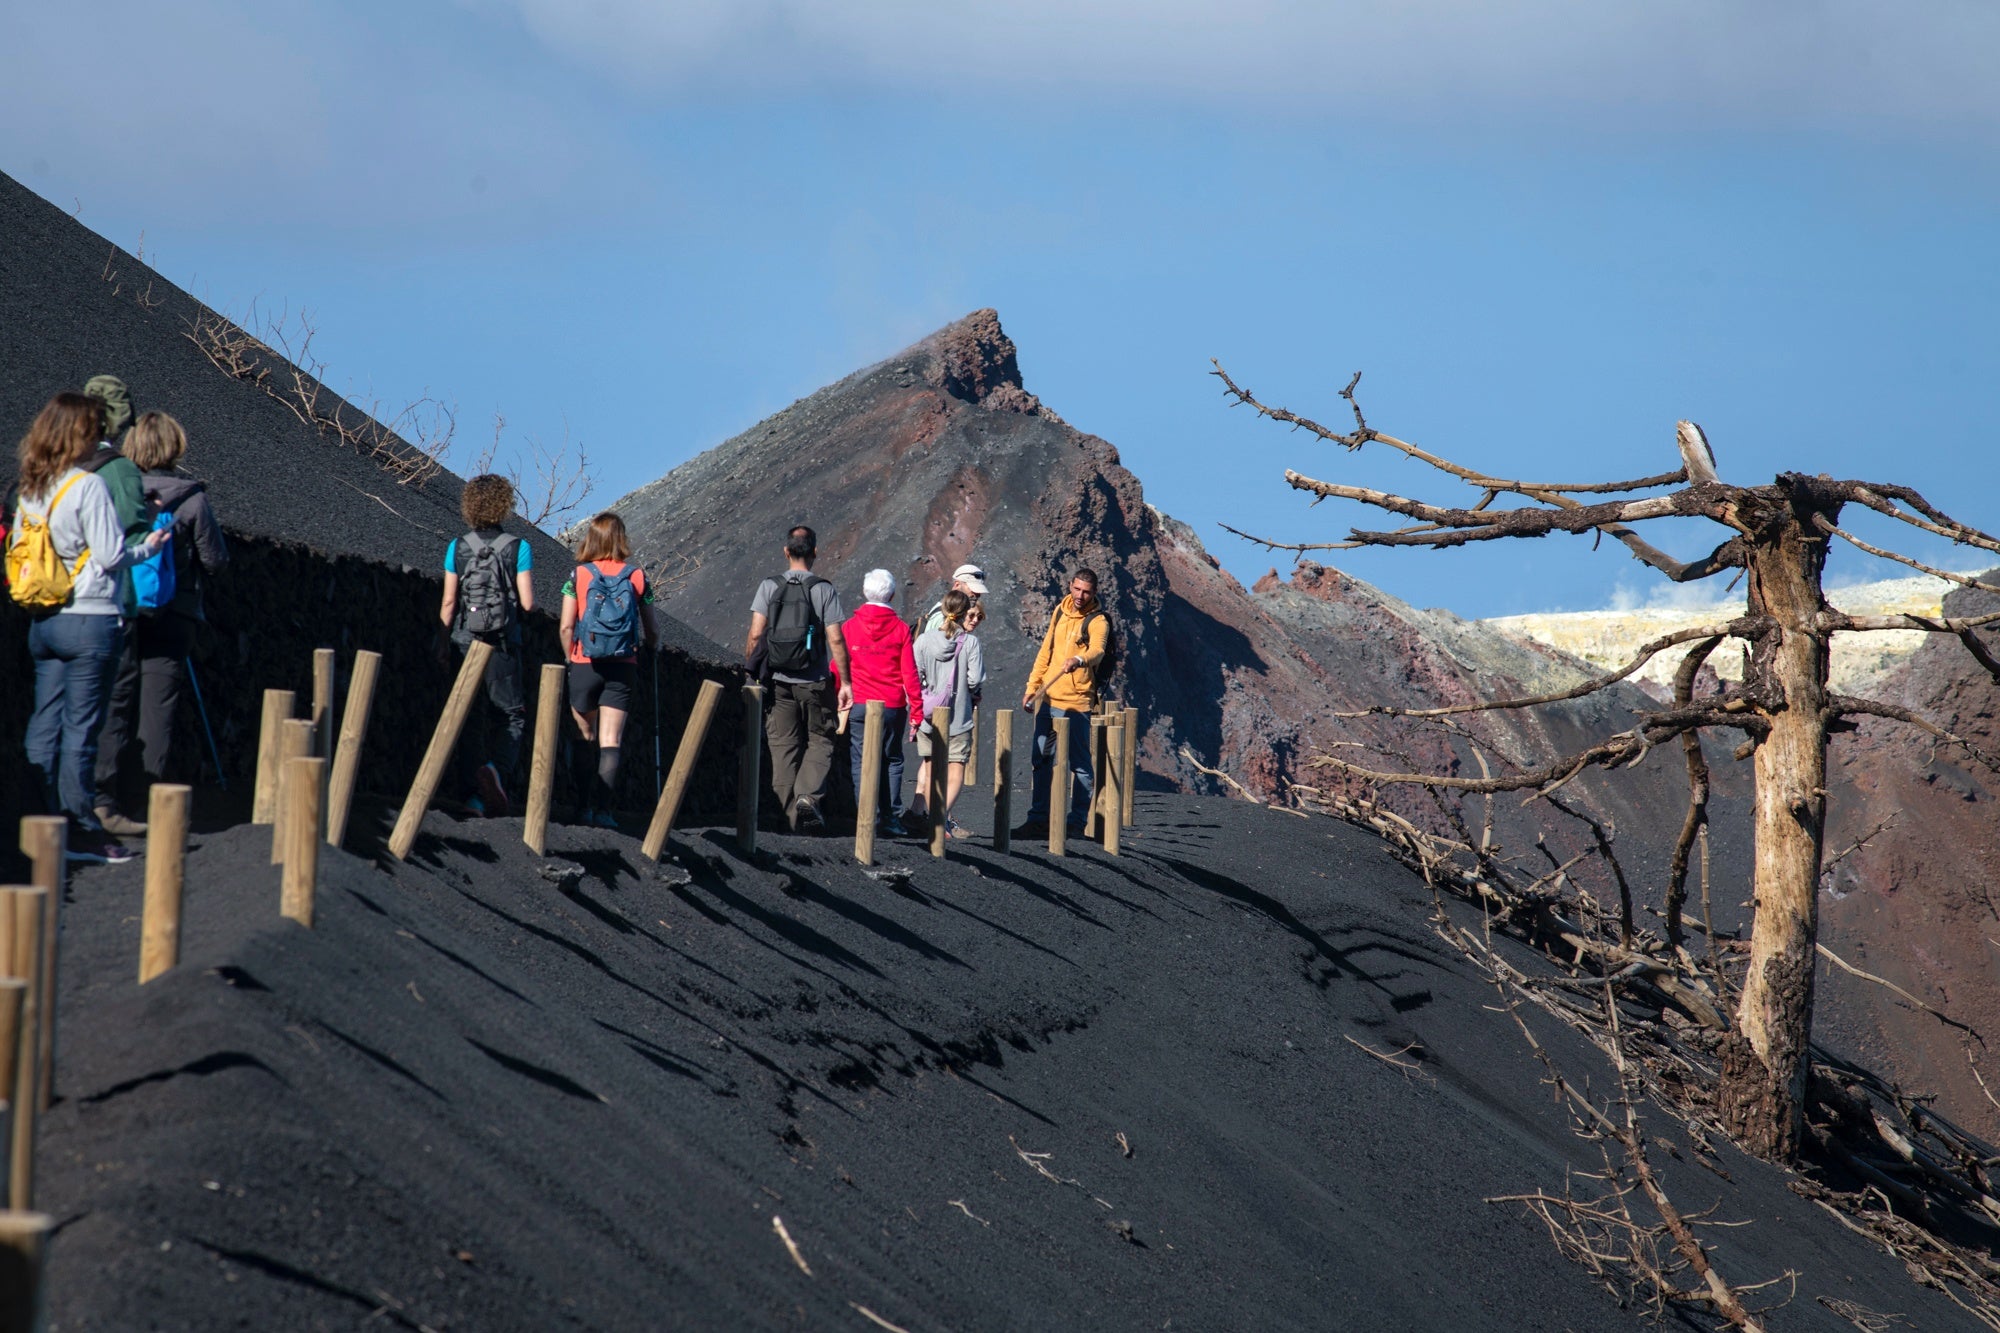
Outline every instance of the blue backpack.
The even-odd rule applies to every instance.
[[[616,574],[607,574],[593,565],[579,567],[591,571],[584,594],[583,605],[575,629],[575,637],[586,657],[594,659],[623,657],[635,653],[640,639],[640,620],[638,598],[631,581],[635,566],[628,564]]]
[[[154,554],[130,565],[130,583],[136,608],[142,614],[156,614],[170,606],[177,591],[176,547],[172,534],[175,519],[174,506],[161,506],[150,527],[151,532],[167,531],[168,537]],[[181,503],[203,488],[197,486],[181,498]]]

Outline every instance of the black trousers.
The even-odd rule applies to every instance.
[[[176,716],[186,687],[186,660],[193,647],[196,621],[170,611],[127,619],[122,651],[112,681],[105,719],[100,730],[96,769],[97,800],[144,818],[146,786],[167,779],[171,767]]]
[[[486,707],[474,709],[456,750],[456,766],[462,789],[473,790],[473,775],[483,764],[491,762],[512,795],[527,721],[522,643],[517,637],[512,641],[496,641],[482,681]],[[462,658],[470,643],[453,642]]]

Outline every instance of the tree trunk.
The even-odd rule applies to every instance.
[[[1814,987],[1818,883],[1824,827],[1828,643],[1814,619],[1825,606],[1820,588],[1826,543],[1810,526],[1814,512],[1837,514],[1838,507],[1815,496],[1811,479],[1790,475],[1779,480],[1791,503],[1764,517],[1749,545],[1749,610],[1770,616],[1778,626],[1755,644],[1751,678],[1771,702],[1770,730],[1754,753],[1754,920],[1749,965],[1734,1032],[1725,1042],[1718,1110],[1723,1125],[1746,1150],[1773,1160],[1791,1159],[1801,1143]]]

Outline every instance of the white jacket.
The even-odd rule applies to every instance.
[[[60,610],[64,614],[122,615],[123,575],[119,572],[129,561],[122,527],[105,483],[98,476],[73,466],[63,473],[45,495],[18,497],[10,543],[18,537],[23,515],[44,516],[44,505],[73,478],[77,478],[48,519],[56,554],[75,572],[72,600]],[[76,559],[87,547],[91,556],[80,571],[75,569]]]

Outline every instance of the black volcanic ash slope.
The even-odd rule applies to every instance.
[[[893,879],[870,878],[837,844],[781,837],[749,861],[722,834],[695,832],[656,873],[616,834],[559,830],[554,880],[522,849],[510,820],[435,826],[407,866],[330,853],[313,931],[279,920],[267,833],[242,827],[206,838],[192,855],[183,965],[143,989],[134,984],[141,879],[135,866],[86,872],[67,916],[59,1102],[43,1124],[41,1205],[63,1221],[51,1252],[52,1330],[393,1327],[437,1330],[872,1329],[860,1307],[906,1330],[1186,1329],[1597,1330],[1646,1327],[1555,1251],[1541,1222],[1486,1197],[1562,1187],[1566,1168],[1596,1168],[1596,1150],[1576,1137],[1492,989],[1429,929],[1430,896],[1369,834],[1215,799],[1146,795],[1124,859],[960,849],[939,863],[908,844],[884,848]],[[1772,1330],[1853,1328],[1819,1298],[1900,1314],[1924,1330],[1973,1329],[1972,1320],[1787,1187],[1787,1175],[1724,1151],[1715,1175],[1658,1145],[1654,1162],[1685,1205],[1750,1225],[1705,1231],[1718,1269],[1738,1283],[1798,1272],[1798,1294],[1766,1318]],[[1570,1078],[1609,1082],[1595,1049],[1533,1010],[1528,1019]],[[812,1273],[788,1257],[778,1219]]]

